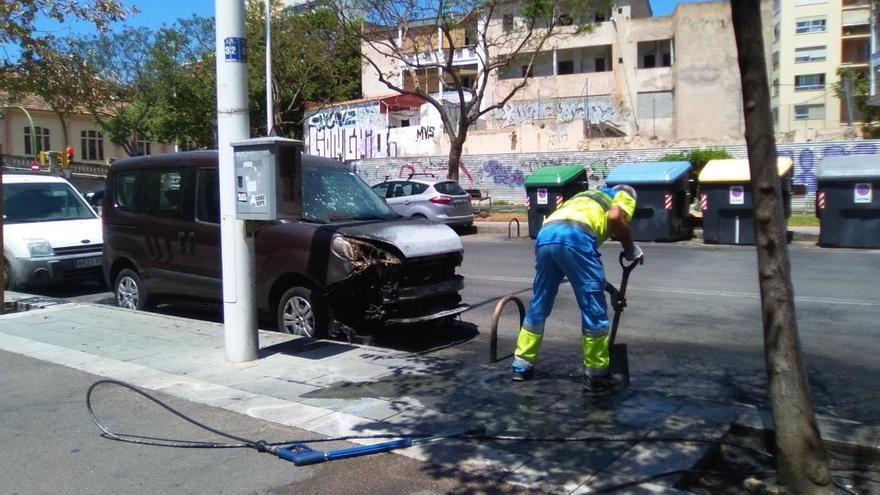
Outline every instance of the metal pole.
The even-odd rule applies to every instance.
[[[235,219],[235,182],[234,157],[231,143],[249,138],[247,53],[245,23],[245,0],[215,0],[216,33],[217,127],[218,140],[223,288],[225,346],[227,360],[234,362],[243,362],[258,359],[258,341],[256,311],[254,297],[254,266],[252,246],[253,242],[247,235],[244,221]]]
[[[266,79],[266,98],[267,126],[266,135],[269,136],[273,135],[274,121],[273,96],[272,79],[271,44],[271,0],[266,0],[265,5],[266,26],[265,33],[265,41],[266,47],[265,51]]]

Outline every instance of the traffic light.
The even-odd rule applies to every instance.
[[[72,146],[68,146],[65,150],[64,154],[62,154],[62,165],[66,167],[72,165],[73,161],[74,152],[74,148]]]
[[[49,157],[47,152],[45,151],[39,151],[38,156],[38,160],[41,166],[42,165],[47,165],[49,162]]]

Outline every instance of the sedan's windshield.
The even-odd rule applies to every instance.
[[[32,183],[4,183],[3,188],[4,197],[3,204],[4,221],[8,224],[87,219],[96,218],[94,212],[86,205],[84,201],[67,183]]]
[[[344,169],[328,167],[303,167],[303,216],[305,220],[322,223],[362,220],[384,220],[394,218],[396,215],[381,198],[374,192],[354,173]]]

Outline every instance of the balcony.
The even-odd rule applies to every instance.
[[[868,8],[870,7],[870,0],[842,0],[842,8],[845,10],[849,9]]]
[[[427,64],[444,63],[447,50],[434,50],[417,53],[413,53],[405,55],[406,63],[400,62],[402,66],[407,64],[414,65]],[[478,62],[477,50],[475,46],[465,46],[453,49],[453,65],[459,65],[474,64]]]
[[[637,87],[639,92],[647,92],[670,91],[673,89],[672,71],[671,67],[658,67],[647,69],[641,69],[637,71]]]

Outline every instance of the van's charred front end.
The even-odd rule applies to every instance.
[[[443,225],[408,223],[407,239],[395,238],[393,229],[384,228],[377,232],[359,229],[336,236],[332,242],[332,254],[345,261],[348,273],[326,287],[324,292],[336,320],[346,325],[359,328],[414,323],[442,318],[460,313],[468,308],[461,304],[459,292],[463,287],[463,277],[455,273],[462,260],[461,244],[456,234]],[[412,232],[412,226],[422,230],[421,234]]]

